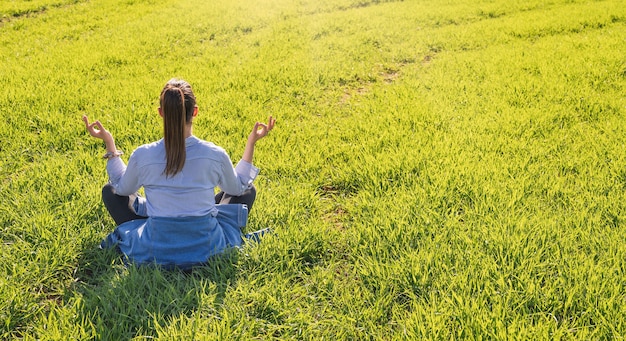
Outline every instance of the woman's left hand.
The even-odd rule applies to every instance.
[[[117,152],[117,151],[114,139],[111,133],[104,128],[100,121],[96,121],[90,124],[87,116],[83,114],[82,120],[84,121],[86,128],[88,132],[91,136],[96,138],[101,139],[105,142],[106,150],[113,153]]]
[[[82,118],[85,124],[87,130],[92,137],[98,138],[104,140],[105,142],[113,140],[112,134],[104,128],[100,121],[96,121],[90,124],[87,116],[84,114]]]

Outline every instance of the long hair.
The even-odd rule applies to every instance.
[[[163,116],[164,128],[164,140],[166,156],[166,165],[164,173],[167,177],[174,176],[182,170],[185,163],[186,156],[185,139],[185,125],[191,122],[193,114],[196,104],[196,100],[190,85],[185,80],[172,79],[166,84],[161,93],[160,98],[160,104]]]

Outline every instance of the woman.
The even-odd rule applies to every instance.
[[[267,124],[257,122],[248,138],[243,156],[235,168],[224,149],[194,136],[192,132],[192,124],[199,111],[190,85],[183,80],[171,79],[161,91],[159,114],[163,118],[164,136],[160,141],[140,146],[131,154],[127,167],[121,159],[112,136],[98,120],[90,124],[86,115],[82,117],[90,136],[104,140],[106,147],[107,171],[110,183],[103,187],[103,202],[118,226],[100,245],[105,248],[117,247],[135,264],[157,264],[163,266],[187,267],[206,262],[208,258],[230,247],[242,245],[241,229],[245,224],[257,192],[252,184],[259,171],[252,163],[255,143],[269,133],[274,127],[275,120],[270,116]],[[136,194],[140,187],[144,187],[145,199]],[[219,187],[222,191],[215,196],[214,187]]]

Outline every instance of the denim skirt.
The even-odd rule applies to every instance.
[[[242,235],[242,229],[246,224],[248,216],[247,205],[237,204],[216,205],[218,211],[217,215],[209,215],[193,217],[152,217],[129,221],[120,225],[101,242],[101,248],[118,248],[126,257],[128,263],[138,265],[154,264],[165,267],[173,267],[186,268],[206,263],[211,256],[221,253],[229,248],[241,246],[243,242]]]

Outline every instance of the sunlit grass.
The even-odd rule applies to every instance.
[[[29,1],[0,3],[0,137],[0,338],[49,339],[368,339],[623,339],[626,308],[624,205],[626,184],[625,122],[626,98],[626,11],[621,1],[286,1],[163,1],[117,0],[77,1]],[[80,115],[102,120],[126,154],[139,145],[161,138],[161,126],[156,111],[159,89],[171,77],[184,77],[194,86],[200,107],[193,133],[224,147],[235,161],[241,156],[246,135],[253,122],[274,114],[279,126],[256,148],[255,163],[263,170],[257,181],[259,196],[247,228],[272,227],[275,233],[260,243],[212,260],[210,265],[190,273],[147,268],[126,268],[116,253],[97,250],[97,244],[115,226],[100,201],[100,187],[106,182],[101,143],[86,136]]]

